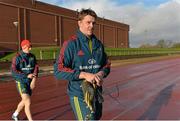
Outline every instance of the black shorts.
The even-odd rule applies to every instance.
[[[32,95],[32,91],[30,87],[31,81],[30,79],[28,82],[24,82],[16,81],[16,86],[18,91],[20,95],[23,94],[27,94],[31,96]]]

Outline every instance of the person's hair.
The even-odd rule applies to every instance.
[[[83,9],[79,12],[78,17],[78,21],[82,20],[85,16],[89,15],[94,17],[96,19],[97,18],[97,14],[96,14],[94,10],[93,12],[93,10],[89,8],[90,9]]]

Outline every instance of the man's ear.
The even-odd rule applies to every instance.
[[[78,21],[78,26],[82,25],[81,24],[81,21]]]

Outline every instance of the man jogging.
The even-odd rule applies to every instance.
[[[35,87],[35,82],[38,75],[38,67],[35,56],[34,55],[30,53],[31,47],[32,47],[30,41],[28,40],[23,40],[21,43],[21,45],[22,51],[18,52],[14,58],[13,57],[12,64],[12,75],[15,79],[17,88],[19,93],[21,97],[21,100],[18,105],[17,108],[13,114],[12,117],[15,121],[18,121],[18,115],[23,108],[25,108],[25,113],[29,121],[32,121],[32,115],[30,110],[31,100],[32,89]]]

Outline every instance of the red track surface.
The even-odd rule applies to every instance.
[[[119,67],[113,68],[108,78],[106,78],[104,85],[104,97],[105,99],[103,111],[103,115],[102,119],[113,120],[123,120],[127,119],[132,120],[146,120],[153,120],[157,119],[162,120],[175,120],[180,119],[180,59],[174,59],[170,60],[167,60],[156,62]],[[43,120],[74,119],[66,92],[66,81],[59,81],[55,80],[53,76],[45,76],[38,79],[36,90],[35,88],[32,98],[32,106],[33,118],[36,120]],[[0,83],[0,120],[6,119],[10,119],[11,115],[16,107],[17,104],[20,99],[16,90],[15,83],[12,81],[5,83]],[[25,119],[25,115],[22,113],[20,118]]]

